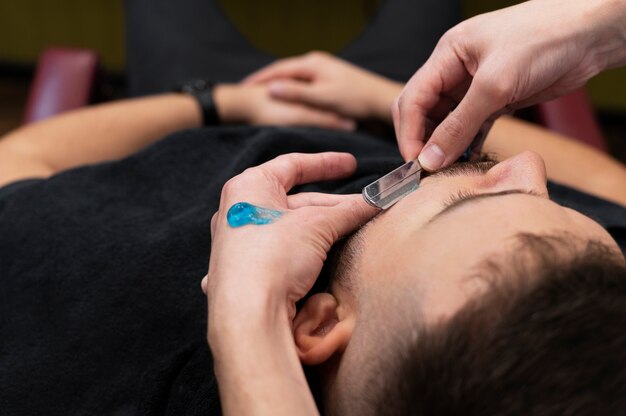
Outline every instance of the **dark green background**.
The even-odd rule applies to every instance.
[[[123,73],[124,63],[124,16],[122,0],[0,0],[0,63],[32,65],[42,48],[49,45],[61,45],[87,47],[99,50],[107,69]],[[382,0],[218,0],[222,7],[252,44],[259,48],[281,56],[293,55],[313,49],[337,51],[358,35],[376,11]],[[589,83],[589,90],[596,107],[601,110],[626,111],[626,68],[606,72]],[[463,7],[465,17],[513,4],[518,1],[496,0],[464,0]]]

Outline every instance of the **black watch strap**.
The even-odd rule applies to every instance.
[[[213,88],[216,82],[212,82],[205,79],[197,79],[184,84],[183,84],[179,91],[183,93],[188,94],[196,98],[201,108],[204,126],[214,126],[220,124],[219,116],[215,102],[213,98]]]

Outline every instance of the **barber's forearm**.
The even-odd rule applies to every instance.
[[[296,352],[287,311],[271,307],[272,301],[256,301],[248,299],[242,301],[239,295],[233,308],[217,304],[209,310],[209,342],[214,359],[214,368],[219,386],[222,407],[225,415],[318,415],[317,409]]]
[[[194,98],[180,94],[168,94],[157,96],[128,100],[95,106],[70,112],[17,129],[0,140],[0,161],[4,158],[21,159],[29,163],[37,163],[50,174],[80,165],[124,157],[152,143],[166,135],[182,129],[199,127],[201,123],[201,113]]]

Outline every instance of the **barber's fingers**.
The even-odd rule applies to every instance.
[[[219,216],[223,218],[229,208],[235,203],[244,201],[270,209],[288,209],[287,193],[294,185],[320,181],[341,179],[351,175],[356,168],[356,159],[350,153],[327,152],[323,153],[309,154],[295,153],[285,154],[258,166],[247,169],[227,182],[222,189],[220,200]]]
[[[446,99],[432,111],[432,115],[430,115],[424,119],[423,132],[423,140],[415,144],[415,152],[419,154],[424,144],[431,136],[437,126],[449,113],[454,107],[454,105],[450,104],[450,100]],[[399,126],[399,111],[395,105],[392,109],[392,114],[394,126]],[[404,158],[408,161],[416,158],[414,156],[409,158]],[[399,137],[398,133],[395,134]]]
[[[315,75],[315,68],[305,56],[297,56],[299,57],[288,58],[277,61],[251,74],[242,80],[242,83],[247,84],[260,84],[276,78],[297,78],[307,80],[312,79]]]
[[[394,123],[400,151],[405,160],[415,159],[422,148],[425,140],[425,121],[434,110],[441,113],[450,112],[455,104],[447,100],[442,101],[442,97],[447,97],[450,92],[463,93],[458,88],[467,84],[468,73],[464,64],[443,39],[426,63],[416,73],[407,84],[394,104],[397,121]]]
[[[353,155],[348,153],[334,152],[326,152],[313,154],[293,153],[282,155],[255,168],[249,169],[256,174],[270,174],[278,181],[285,191],[289,191],[295,185],[328,180],[332,180],[344,178],[352,174],[356,168],[356,160]]]
[[[427,114],[427,108],[422,107],[419,103],[411,103],[411,102],[416,91],[410,90],[412,84],[408,84],[400,96],[395,99],[392,108],[392,116],[394,120],[394,126],[395,132],[398,142],[400,152],[405,160],[410,160],[415,159],[423,146],[424,136],[424,127]]]
[[[447,96],[442,96],[439,101],[429,112],[424,121],[424,137],[423,142],[425,142],[430,136],[438,124],[455,108],[459,101]],[[399,108],[395,102],[392,106],[392,115],[393,123],[396,128],[396,133],[399,138],[400,115],[399,112]]]
[[[482,126],[491,121],[492,117],[502,111],[506,106],[508,96],[506,90],[498,88],[498,83],[478,74],[474,78],[468,91],[458,105],[437,127],[419,155],[418,159],[421,166],[430,171],[447,166],[455,161],[468,147],[479,132]]]
[[[307,206],[334,206],[348,200],[352,199],[354,195],[330,194],[311,192],[305,192],[287,196],[287,200],[289,209],[295,209]]]
[[[323,108],[328,105],[328,99],[327,95],[323,93],[317,85],[306,82],[286,79],[280,79],[269,84],[268,89],[271,96],[275,98],[287,101],[296,102]]]
[[[331,244],[339,238],[349,234],[379,213],[380,211],[365,202],[361,195],[351,195],[349,199],[332,207],[323,208],[322,215],[316,216],[320,227],[331,231],[333,240]]]

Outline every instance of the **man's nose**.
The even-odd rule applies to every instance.
[[[547,187],[546,189],[547,179],[545,164],[541,156],[534,152],[530,151],[526,151],[501,162],[488,171],[486,177],[487,181],[486,186],[495,192],[517,189],[525,190],[544,197],[548,198]]]

